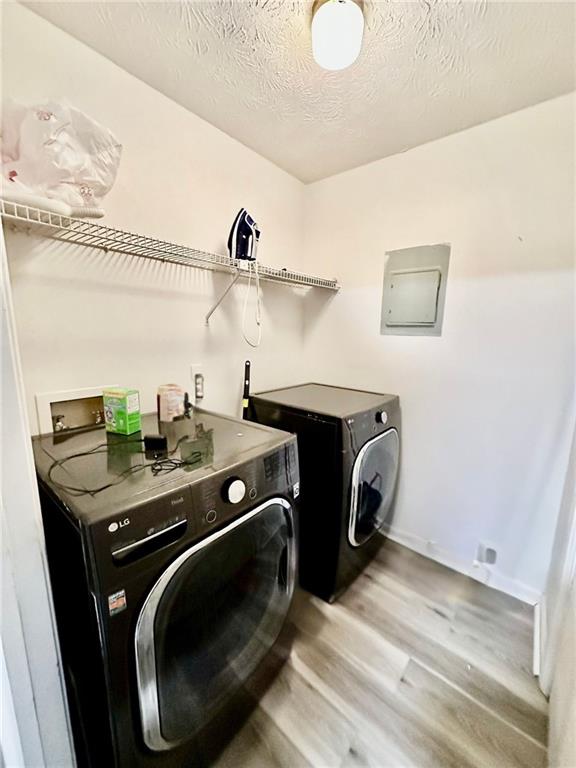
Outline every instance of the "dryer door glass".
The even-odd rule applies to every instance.
[[[174,561],[152,590],[139,617],[136,640],[137,664],[140,704],[145,742],[153,750],[168,749],[194,736],[240,688],[275,643],[289,608],[295,580],[295,548],[291,506],[283,499],[273,499],[193,546]]]
[[[392,504],[396,487],[399,462],[399,437],[396,429],[390,429],[367,442],[360,450],[353,466],[351,492],[351,505],[349,523],[349,541],[352,546],[360,546],[379,530],[384,531],[389,530],[393,508]]]

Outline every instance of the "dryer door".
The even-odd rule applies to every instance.
[[[193,737],[250,676],[275,642],[288,612],[295,583],[296,559],[292,509],[286,500],[275,497],[185,551],[167,569],[152,589],[139,615],[135,639],[139,702],[145,743],[153,751],[167,750]]]
[[[389,528],[391,520],[389,519],[397,481],[399,462],[399,437],[396,429],[390,429],[365,443],[359,452],[353,465],[351,487],[351,501],[348,536],[350,544],[355,547],[360,546],[379,530]]]

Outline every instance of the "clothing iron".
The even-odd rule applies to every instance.
[[[229,254],[232,259],[256,261],[257,247],[260,235],[260,231],[257,224],[248,213],[244,207],[238,213],[235,219],[230,232],[228,240],[228,246]]]

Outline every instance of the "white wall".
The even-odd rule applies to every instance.
[[[174,381],[190,385],[190,363],[203,362],[206,376],[205,406],[238,413],[244,358],[252,358],[254,386],[267,387],[300,378],[305,293],[289,287],[264,283],[264,333],[261,347],[256,353],[241,340],[240,323],[244,286],[235,288],[206,329],[203,316],[231,279],[226,275],[81,249],[9,232],[7,242],[28,404],[34,414],[34,393],[113,383],[139,387],[145,409],[153,409],[157,384]],[[223,254],[231,222],[240,206],[246,206],[263,228],[259,256],[265,264],[302,268],[302,184],[298,181],[20,5],[4,3],[3,94],[25,102],[64,97],[111,129],[124,146],[119,176],[105,203],[107,224]]]
[[[395,527],[399,539],[463,570],[470,569],[479,539],[496,546],[499,560],[490,577],[492,584],[532,599],[543,589],[566,463],[574,388],[574,99],[566,96],[306,187],[306,251],[311,270],[340,277],[344,289],[329,302],[312,299],[308,305],[310,362],[315,379],[399,394],[403,410],[403,469]],[[452,248],[442,338],[379,335],[382,282],[386,251],[418,245],[451,242]]]

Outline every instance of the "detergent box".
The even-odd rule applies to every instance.
[[[118,434],[129,435],[141,431],[141,420],[139,396],[138,390],[118,387],[103,390],[103,402],[106,430]]]

